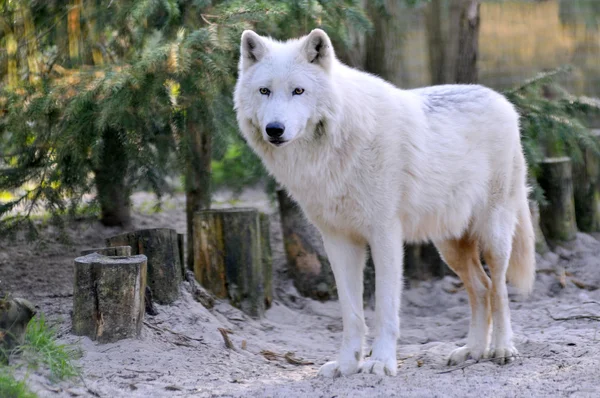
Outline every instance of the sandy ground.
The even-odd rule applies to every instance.
[[[589,235],[579,234],[576,241],[538,258],[538,274],[533,295],[525,300],[511,294],[511,308],[517,346],[522,357],[503,367],[490,362],[469,362],[463,367],[446,367],[446,358],[452,350],[465,342],[469,319],[467,295],[457,279],[450,277],[438,281],[415,284],[403,294],[400,339],[398,349],[398,376],[392,377],[357,374],[347,378],[327,379],[316,377],[319,365],[334,358],[341,339],[342,324],[337,301],[323,303],[300,297],[285,276],[283,249],[277,214],[268,199],[258,191],[248,191],[234,204],[227,194],[216,195],[217,207],[253,205],[272,214],[272,238],[276,275],[276,300],[263,321],[252,320],[225,302],[219,302],[209,311],[192,298],[189,282],[183,284],[181,299],[171,306],[158,306],[159,315],[146,318],[141,339],[101,345],[69,333],[72,303],[73,261],[81,249],[102,246],[103,239],[122,230],[103,227],[92,221],[80,221],[69,226],[70,243],[61,243],[55,230],[45,227],[42,240],[33,244],[20,237],[15,243],[0,237],[0,289],[33,301],[58,328],[61,341],[79,346],[83,355],[78,362],[82,369],[82,380],[53,384],[40,371],[28,370],[28,384],[42,397],[98,396],[103,397],[385,397],[398,396],[431,397],[600,397],[600,256],[600,241]],[[135,228],[170,227],[185,232],[184,202],[182,197],[169,198],[162,213],[152,213],[152,196],[141,193],[135,195]],[[231,329],[235,350],[226,349],[218,328]],[[291,364],[282,357],[289,352],[311,365]],[[263,349],[282,355],[270,360],[260,353]],[[372,324],[373,310],[367,309],[367,321]]]

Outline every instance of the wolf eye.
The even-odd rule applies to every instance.
[[[303,94],[305,90],[301,88],[297,88],[293,91],[293,95],[299,95]]]
[[[267,88],[263,87],[259,89],[259,92],[263,95],[268,95],[270,94],[270,90]]]

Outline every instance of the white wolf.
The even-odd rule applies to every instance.
[[[492,90],[476,85],[447,85],[414,90],[401,90],[379,78],[346,66],[336,59],[330,39],[324,31],[317,29],[304,38],[280,42],[246,31],[242,34],[239,74],[234,97],[239,126],[245,138],[278,182],[282,183],[321,233],[335,277],[343,319],[343,337],[338,359],[323,365],[318,373],[325,376],[349,375],[358,372],[395,375],[397,371],[396,353],[403,268],[403,242],[433,241],[447,264],[460,276],[468,293],[472,314],[466,345],[453,351],[449,359],[450,365],[490,355],[503,364],[518,353],[513,344],[506,283],[506,278],[524,292],[531,291],[535,275],[534,235],[528,205],[525,162],[520,141],[518,114],[505,98]],[[375,337],[370,357],[363,359],[363,341],[366,330],[362,300],[363,278],[367,243],[371,248],[376,274],[376,318]],[[480,262],[480,252],[484,255],[491,277],[487,276]]]

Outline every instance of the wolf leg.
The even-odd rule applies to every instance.
[[[372,238],[370,244],[375,267],[376,287],[375,297],[376,301],[376,322],[375,337],[370,358],[364,362],[361,368],[361,372],[382,375],[396,375],[397,371],[396,348],[399,331],[399,316],[402,287],[403,245],[402,233],[400,225],[393,225],[388,228],[379,230]]]
[[[506,275],[512,249],[512,241],[517,217],[511,212],[502,208],[498,208],[492,214],[488,223],[488,232],[485,237],[485,243],[484,258],[489,268],[491,276],[491,307],[493,322],[493,327],[490,357],[495,358],[498,363],[503,364],[511,361],[519,354],[512,341],[513,333],[511,323],[509,304],[506,281]]]
[[[366,329],[364,318],[363,295],[363,271],[366,261],[366,243],[358,243],[343,237],[323,234],[324,244],[335,278],[339,301],[342,310],[343,330],[343,337],[338,359],[324,364],[319,371],[319,376],[332,377],[357,373],[363,357],[363,342]]]
[[[484,271],[480,262],[478,245],[475,239],[468,237],[463,237],[462,239],[437,242],[436,246],[444,260],[449,266],[461,279],[467,291],[471,310],[471,317],[466,346],[453,350],[448,360],[448,365],[456,365],[466,361],[469,357],[478,360],[486,356],[488,351],[491,321],[490,300],[490,289],[491,283]]]

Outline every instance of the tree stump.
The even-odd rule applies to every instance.
[[[578,229],[584,232],[596,232],[600,231],[600,166],[598,156],[587,148],[584,153],[584,160],[582,164],[573,166],[573,177],[575,208],[576,222]],[[596,138],[600,137],[600,131],[596,130],[592,130]]]
[[[0,299],[0,364],[4,363],[8,363],[8,356],[12,349],[19,345],[23,344],[27,325],[36,313],[34,305],[27,300],[20,298],[13,298],[6,297]]]
[[[228,298],[233,305],[241,309],[247,314],[254,317],[261,317],[272,299],[272,283],[272,267],[269,254],[270,249],[265,248],[269,237],[263,237],[266,221],[262,221],[258,211],[254,209],[236,208],[234,209],[206,210],[196,213],[194,220],[194,274],[199,283],[218,298]]]
[[[185,234],[181,233],[178,233],[177,235],[180,259],[180,261],[182,272],[182,280],[185,280],[186,278],[187,273],[187,269],[185,261]]]
[[[179,298],[180,292],[180,284],[183,280],[181,258],[179,251],[179,240],[177,232],[173,229],[159,228],[140,230],[119,235],[107,239],[107,246],[130,246],[133,255],[144,254],[148,257],[147,276],[147,282],[152,292],[153,299],[160,304],[170,304]]]
[[[535,249],[537,253],[542,254],[546,253],[549,249],[545,238],[540,225],[540,213],[538,201],[530,200],[529,205],[532,221],[534,227],[535,239]]]
[[[337,294],[334,277],[318,230],[307,221],[300,207],[290,198],[285,190],[281,189],[277,191],[284,243],[288,266],[288,271],[296,289],[304,296],[319,300],[326,300],[336,298]]]
[[[540,164],[540,174],[538,178],[540,186],[544,191],[547,203],[540,206],[540,224],[543,232],[547,239],[551,241],[568,241],[574,239],[577,231],[573,190],[572,170],[571,161],[568,157],[561,157],[557,158],[546,158]]]
[[[96,253],[105,256],[131,256],[131,246],[116,246],[114,247],[109,247],[89,249],[82,250],[80,253],[81,256],[85,256],[89,254]]]
[[[146,284],[146,276],[147,258],[143,255],[116,257],[108,257],[95,253],[75,258],[75,270],[73,304],[72,330],[75,335],[87,336],[94,340],[103,343],[113,342],[121,339],[139,337],[142,325],[145,307],[144,302],[144,296]]]
[[[261,251],[263,263],[264,298],[265,306],[266,310],[270,308],[273,300],[273,283],[272,285],[273,277],[273,265],[272,252],[270,238],[271,237],[270,230],[270,219],[268,215],[264,213],[259,213],[260,223],[260,235]]]

